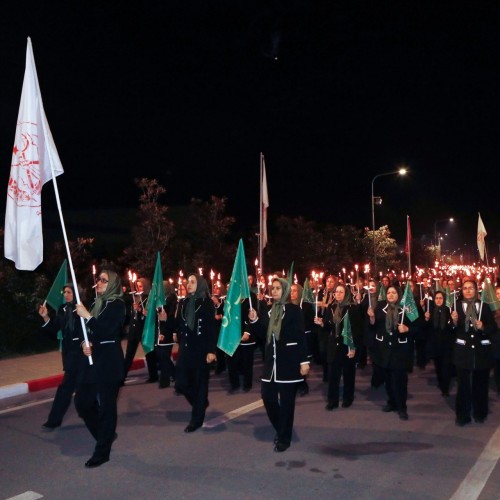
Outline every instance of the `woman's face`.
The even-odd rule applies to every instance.
[[[398,294],[395,288],[391,287],[389,287],[386,293],[386,299],[388,303],[393,304],[397,302],[398,300]]]
[[[500,301],[500,287],[498,288],[496,288],[495,292],[497,299],[499,299]]]
[[[271,295],[273,300],[278,301],[282,298],[283,290],[281,284],[278,280],[276,280],[272,282],[271,291]]]
[[[335,280],[333,278],[329,277],[326,281],[326,288],[329,290],[333,290],[335,284]]]
[[[372,280],[370,280],[368,285],[369,287],[369,293],[373,294],[374,293],[376,292],[376,282]]]
[[[436,294],[434,298],[435,304],[436,306],[440,307],[442,306],[444,302],[444,298],[442,294]]]
[[[103,295],[106,290],[109,282],[109,278],[108,273],[102,271],[97,279],[97,284],[96,291],[98,295]]]
[[[464,282],[462,289],[463,297],[466,299],[472,299],[476,297],[476,292],[477,294],[476,288],[473,282],[467,281],[468,282]]]
[[[73,290],[69,287],[65,287],[63,291],[64,299],[66,303],[71,303],[74,299],[74,295]]]
[[[196,292],[197,288],[197,280],[195,276],[194,275],[190,275],[188,278],[187,285],[187,292],[190,294],[192,294]]]
[[[294,301],[298,300],[299,293],[297,285],[296,286],[295,284],[291,286],[290,293],[290,298],[293,302]]]
[[[345,295],[346,293],[344,287],[340,286],[337,286],[335,290],[335,300],[340,303],[341,302],[345,299]]]

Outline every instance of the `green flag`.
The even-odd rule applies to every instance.
[[[385,301],[386,299],[386,289],[384,285],[382,283],[380,286],[378,298],[377,300],[380,301]]]
[[[49,291],[45,302],[50,305],[56,312],[58,308],[65,303],[63,292],[64,285],[68,283],[67,260],[65,259]]]
[[[224,313],[217,346],[231,357],[239,345],[241,338],[241,327],[242,323],[241,310],[241,304],[244,299],[250,297],[250,293],[247,275],[247,271],[244,248],[242,240],[240,239],[231,277],[229,288],[224,305]]]
[[[347,311],[344,317],[342,335],[344,342],[348,347],[351,351],[355,349],[355,347],[352,335],[352,329],[348,312]]]
[[[500,309],[500,302],[496,296],[495,290],[489,279],[484,280],[484,287],[481,293],[481,301],[489,305],[490,309],[494,312]]]
[[[160,253],[158,251],[157,260],[153,277],[151,291],[148,297],[146,305],[147,315],[145,321],[142,337],[142,345],[145,355],[154,350],[156,320],[157,314],[157,308],[162,307],[165,303],[165,295],[163,281],[163,277],[161,265]]]
[[[419,316],[418,310],[416,305],[411,287],[409,283],[407,283],[403,297],[400,304],[409,320],[412,322],[418,318]]]
[[[445,291],[442,287],[440,283],[439,279],[435,278],[436,282],[435,287],[436,291],[439,291],[445,293]]]
[[[313,293],[313,292],[311,288],[309,278],[306,278],[304,284],[303,289],[302,302],[307,302],[313,304],[317,301],[315,299]]]
[[[45,301],[48,304],[56,311],[61,305],[65,304],[63,289],[64,285],[68,283],[67,261],[68,260],[64,259],[63,263],[48,293],[47,297]],[[62,332],[60,329],[57,333],[57,338],[59,341],[59,350],[62,351]]]

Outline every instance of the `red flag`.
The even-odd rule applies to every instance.
[[[407,217],[407,234],[405,248],[405,253],[406,255],[410,255],[411,251],[411,235],[410,220],[408,215]]]

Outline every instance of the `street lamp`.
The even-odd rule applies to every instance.
[[[372,180],[371,185],[371,195],[372,217],[372,227],[373,243],[374,265],[374,274],[376,277],[377,269],[377,254],[376,249],[375,226],[375,204],[380,205],[382,204],[382,197],[374,197],[374,181],[378,178],[384,176],[397,174],[404,176],[407,172],[407,168],[401,168],[398,170],[389,172],[375,175]]]
[[[438,246],[439,244],[437,229],[437,224],[441,222],[454,222],[454,218],[449,218],[445,219],[441,219],[434,222],[434,236],[435,246]]]

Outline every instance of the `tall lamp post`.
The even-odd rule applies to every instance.
[[[434,236],[435,246],[438,247],[437,254],[438,259],[440,259],[441,255],[441,246],[437,231],[437,224],[441,222],[453,222],[455,218],[449,218],[445,219],[440,219],[434,222]]]
[[[374,265],[374,274],[376,277],[377,269],[377,254],[376,249],[375,226],[375,204],[381,205],[382,201],[382,197],[375,197],[374,192],[374,181],[378,178],[383,176],[399,174],[397,175],[404,175],[408,172],[406,168],[401,168],[398,170],[375,175],[372,180],[371,185],[371,196],[372,218],[372,229],[373,243]]]

